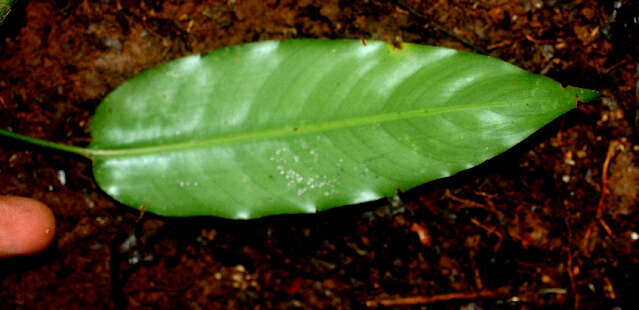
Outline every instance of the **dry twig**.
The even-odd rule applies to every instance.
[[[575,275],[573,267],[573,255],[571,247],[573,237],[572,234],[572,230],[569,219],[570,211],[566,205],[565,208],[564,221],[568,235],[567,246],[566,245],[567,253],[567,271],[569,278],[570,282],[571,290],[574,296],[574,310],[578,310],[580,302],[580,296],[577,290],[576,280],[574,279]]]
[[[402,0],[393,0],[399,7],[409,12],[413,15],[425,21],[427,25],[432,27],[436,30],[460,42],[470,48],[476,52],[484,54],[488,54],[488,52],[484,49],[471,42],[468,40],[457,35],[453,32],[433,22],[433,19],[425,15],[418,11],[413,7]]]
[[[615,141],[611,141],[609,145],[605,161],[604,161],[602,169],[601,194],[598,204],[596,216],[597,219],[609,236],[614,236],[613,232],[604,220],[603,217],[605,209],[605,201],[606,197],[609,193],[608,184],[608,173],[610,162],[616,153],[619,142]]]
[[[611,160],[616,154],[618,149],[621,144],[617,141],[611,141],[602,167],[601,190],[601,194],[598,202],[595,220],[604,229],[609,236],[614,236],[613,231],[605,221],[604,217],[606,206],[605,202],[608,195],[610,194],[608,186],[608,172]],[[594,221],[593,222],[586,231],[585,235],[582,242],[582,250],[586,256],[590,255],[588,248],[588,245],[593,235],[593,231],[596,230],[596,225]]]
[[[503,241],[503,236],[497,229],[497,227],[493,226],[488,226],[484,224],[483,224],[476,219],[472,217],[471,221],[473,224],[482,229],[486,232],[488,236],[493,235],[497,236],[498,240],[494,247],[493,246],[493,251],[496,252],[499,250]]]
[[[482,204],[477,202],[461,198],[458,197],[451,193],[449,189],[445,189],[444,197],[463,204],[460,208],[475,208],[484,210],[494,214],[500,219],[504,217],[504,215],[501,211],[497,210],[492,202],[487,205]]]
[[[475,251],[471,250],[469,255],[471,260],[472,267],[474,275],[475,284],[477,288],[477,289],[482,290],[483,288],[483,284],[477,263],[475,259]]]
[[[366,302],[366,306],[371,308],[380,307],[405,306],[424,305],[432,304],[437,302],[452,301],[458,301],[495,298],[506,298],[511,287],[502,287],[495,290],[482,290],[475,292],[457,292],[427,296],[423,296],[401,297],[385,299],[374,299]]]

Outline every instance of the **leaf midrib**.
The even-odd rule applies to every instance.
[[[439,107],[435,108],[377,114],[367,116],[350,118],[331,121],[294,126],[270,129],[237,134],[232,134],[224,136],[192,141],[161,145],[132,148],[114,149],[87,148],[87,152],[90,157],[98,158],[111,157],[133,156],[154,153],[174,152],[184,150],[199,148],[232,144],[240,142],[249,141],[264,140],[329,131],[369,125],[377,123],[385,123],[400,120],[411,119],[438,114],[453,112],[461,110],[469,110],[482,108],[491,108],[517,104],[510,102],[498,102],[489,104],[472,104],[449,107]]]

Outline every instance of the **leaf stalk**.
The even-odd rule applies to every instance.
[[[86,148],[62,144],[48,141],[12,132],[4,129],[0,129],[0,136],[3,136],[15,139],[32,144],[43,147],[62,151],[80,155],[88,158],[92,158],[92,151]]]

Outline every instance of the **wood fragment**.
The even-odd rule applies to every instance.
[[[424,224],[413,223],[411,226],[410,230],[413,232],[417,233],[418,236],[421,244],[425,246],[430,246],[431,244],[431,236],[427,228]]]
[[[604,293],[607,298],[614,300],[616,299],[616,294],[611,280],[606,276],[603,280],[604,280]]]

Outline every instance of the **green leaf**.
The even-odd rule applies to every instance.
[[[504,151],[563,113],[575,107],[577,100],[587,101],[599,96],[594,91],[562,86],[549,78],[528,73],[498,59],[444,48],[405,44],[399,49],[382,42],[295,40],[252,43],[215,50],[207,54],[184,57],[140,74],[107,96],[96,112],[90,127],[93,138],[88,150],[66,145],[65,149],[94,159],[94,175],[99,185],[110,195],[124,204],[167,216],[210,215],[242,219],[285,213],[308,213],[377,199],[474,166]]]

